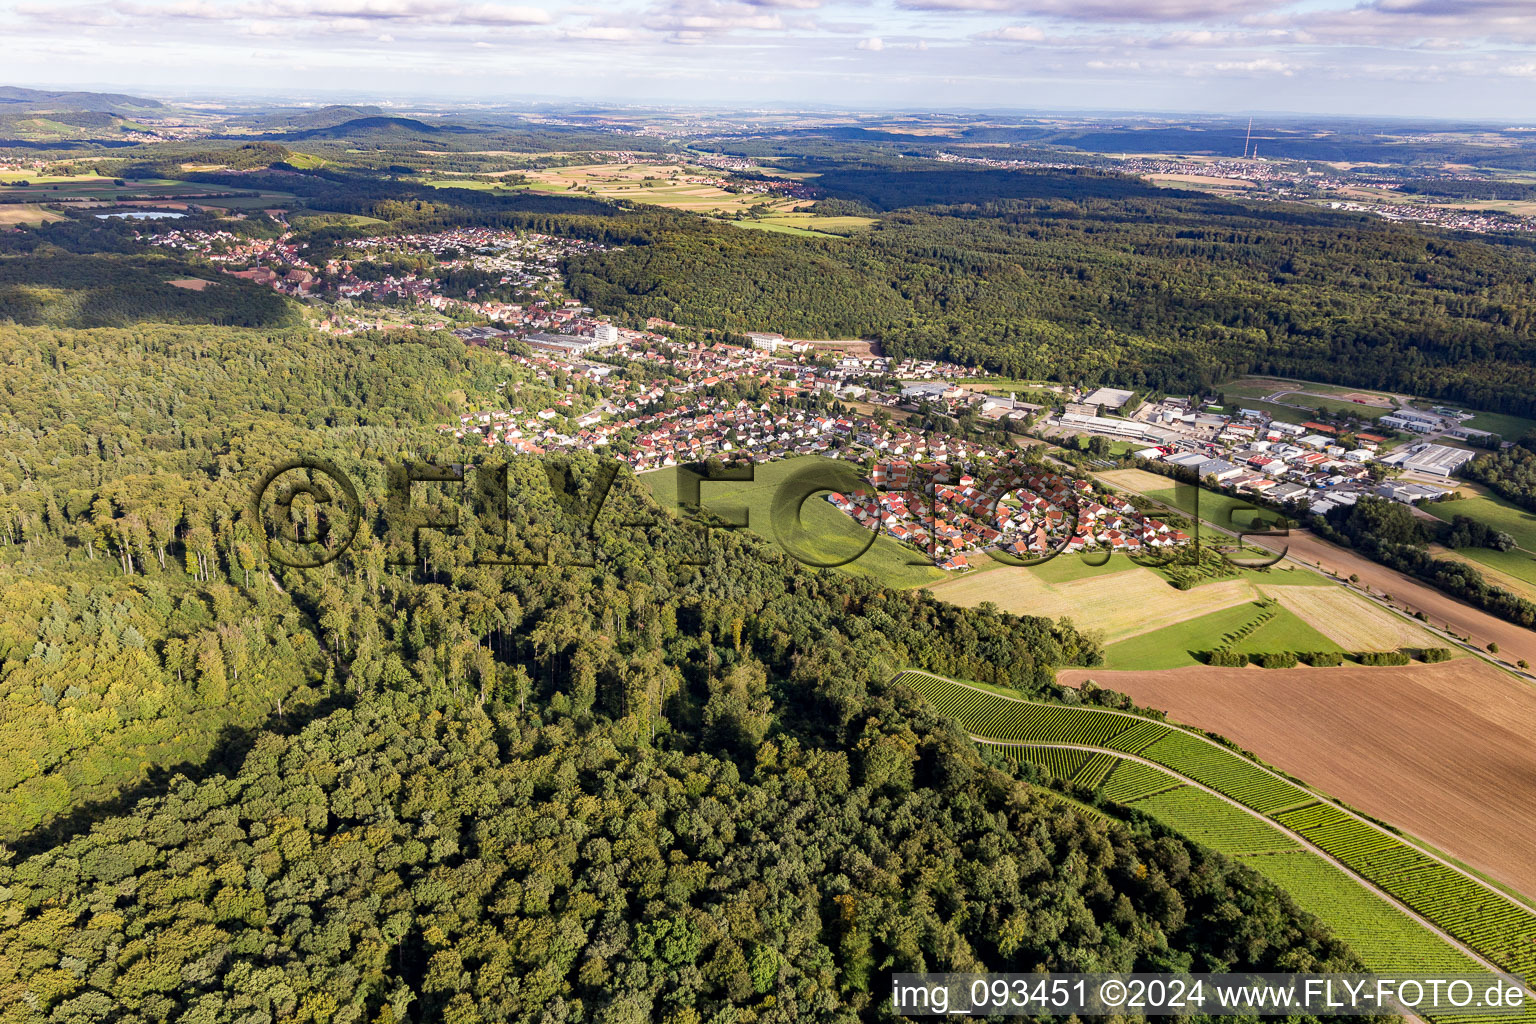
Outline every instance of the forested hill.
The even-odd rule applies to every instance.
[[[1254,874],[1171,837],[1086,816],[984,763],[970,743],[885,678],[907,663],[987,678],[1034,694],[1054,693],[1051,665],[1095,662],[1098,647],[1067,624],[959,608],[795,564],[754,537],[713,530],[708,550],[621,477],[592,538],[573,533],[542,464],[513,462],[510,542],[466,515],[463,537],[401,527],[386,516],[386,465],[485,457],[429,427],[512,382],[529,405],[552,401],[568,381],[529,382],[516,366],[438,335],[344,337],[144,326],[129,332],[0,328],[4,413],[16,428],[0,441],[3,593],[5,852],[0,855],[0,1020],[333,1020],[795,1021],[877,1019],[882,973],[894,969],[1351,968],[1354,959]],[[251,493],[266,468],[295,454],[327,458],[355,477],[365,505],[355,545],[330,565],[306,572],[271,564]],[[486,563],[486,551],[523,558],[540,537],[568,556],[545,568]],[[99,802],[139,780],[144,764],[176,766],[189,780],[149,780],[112,805]],[[421,494],[421,513],[442,514],[456,499],[449,487]],[[568,468],[579,493],[597,468],[579,457]]]
[[[646,244],[570,260],[568,275],[579,296],[600,309],[736,330],[774,329],[796,337],[876,337],[895,355],[941,356],[985,365],[1010,376],[1110,383],[1174,391],[1209,385],[1242,373],[1270,373],[1431,395],[1492,410],[1536,413],[1536,256],[1523,247],[1492,244],[1365,217],[1281,204],[1260,205],[1155,191],[1114,178],[1011,172],[1010,199],[891,212],[867,233],[823,241],[683,221]],[[828,175],[838,193],[874,204],[947,201],[971,183],[998,190],[997,172],[951,171],[947,185],[930,172],[837,172]],[[1075,195],[1063,196],[1064,180],[1078,187]]]

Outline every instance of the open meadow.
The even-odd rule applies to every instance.
[[[1424,510],[1439,519],[1449,522],[1457,515],[1467,516],[1511,535],[1518,546],[1532,552],[1536,552],[1536,515],[1490,493],[1482,496],[1425,504]]]
[[[1459,561],[1470,564],[1480,572],[1488,582],[1532,601],[1536,601],[1536,555],[1522,548],[1501,552],[1486,548],[1470,547],[1458,550],[1448,549],[1434,543],[1428,550],[1437,558]]]
[[[292,194],[267,190],[252,190],[158,178],[134,178],[126,179],[89,175],[62,177],[32,177],[12,172],[0,177],[0,204],[79,203],[88,208],[115,205],[148,205],[183,208],[189,203],[223,209],[252,209],[285,204],[292,201]],[[230,193],[256,191],[258,195],[234,195]]]
[[[1338,585],[1305,587],[1266,587],[1265,591],[1285,608],[1342,649],[1348,651],[1383,651],[1441,646],[1443,642],[1412,622],[1367,600]]]
[[[24,225],[40,225],[60,221],[67,219],[64,214],[44,209],[34,204],[9,204],[0,206],[0,228],[13,227]]]
[[[1112,669],[1167,669],[1203,664],[1198,654],[1219,647],[1250,655],[1274,652],[1340,651],[1344,649],[1303,619],[1284,607],[1248,602],[1139,634],[1110,645],[1105,652],[1106,666]],[[1288,590],[1314,590],[1319,588],[1277,588]]]

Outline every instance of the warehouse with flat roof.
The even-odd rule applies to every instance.
[[[1475,457],[1475,452],[1433,443],[1421,443],[1379,460],[1390,465],[1399,465],[1405,470],[1449,478],[1455,471]]]

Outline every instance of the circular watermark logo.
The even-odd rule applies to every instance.
[[[354,485],[345,473],[327,460],[308,457],[281,462],[266,473],[253,492],[253,508],[266,537],[268,560],[294,568],[315,568],[331,562],[349,548],[360,527],[362,507]]]

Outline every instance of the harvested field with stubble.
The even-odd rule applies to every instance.
[[[1129,695],[1140,704],[1166,710],[1171,719],[1223,735],[1272,764],[1359,809],[1418,836],[1452,856],[1523,893],[1536,895],[1536,742],[1536,688],[1478,659],[1466,657],[1439,664],[1388,668],[1343,667],[1278,670],[1202,667],[1163,671],[1059,670],[1059,680],[1076,686],[1086,679]]]
[[[1264,591],[1321,633],[1348,651],[1377,651],[1444,646],[1443,642],[1397,615],[1338,586],[1314,587],[1294,587],[1266,586]]]
[[[944,581],[929,588],[935,597],[961,606],[976,606],[988,600],[1009,613],[1071,618],[1081,628],[1103,630],[1107,642],[1117,641],[1256,599],[1260,595],[1248,581],[1240,579],[1213,583],[1186,591],[1175,590],[1153,571],[1137,566],[1114,573],[1048,584],[1029,568],[1007,566]]]
[[[1171,478],[1140,469],[1121,469],[1107,471],[1096,474],[1097,477],[1112,486],[1143,493],[1173,488],[1178,483]]]

